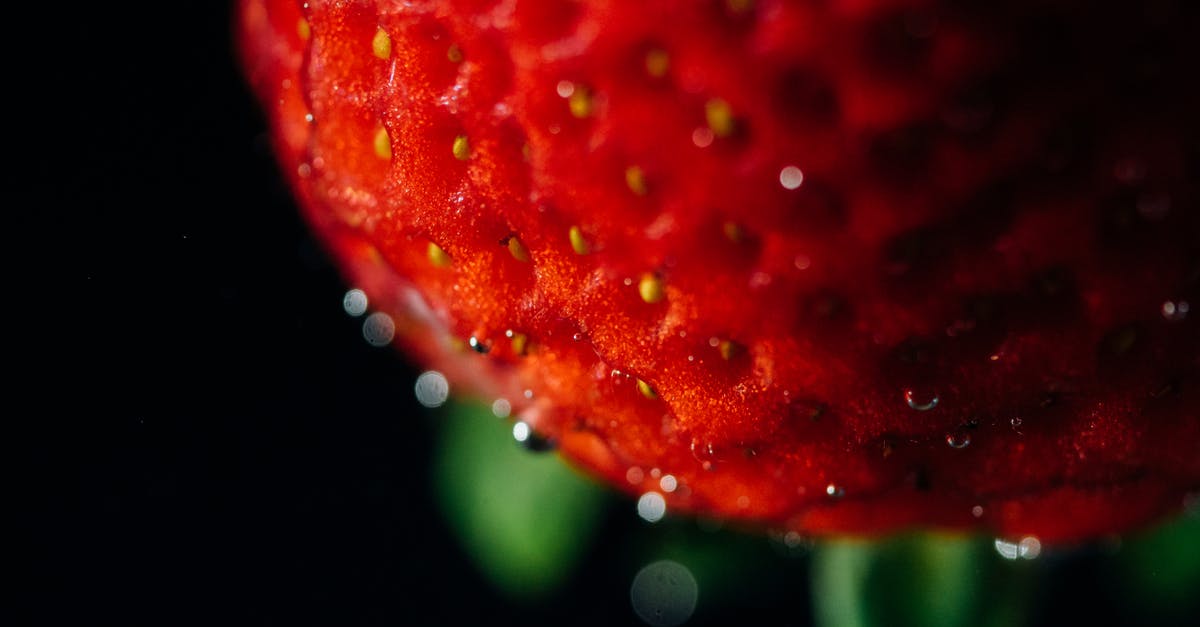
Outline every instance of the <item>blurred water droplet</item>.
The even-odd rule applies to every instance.
[[[963,449],[970,445],[971,441],[971,434],[966,430],[961,428],[946,435],[946,442],[951,448],[958,449]]]
[[[978,518],[982,517],[984,512],[984,508],[980,505],[976,505],[971,508],[971,513],[973,517]]]
[[[492,403],[491,410],[494,415],[499,418],[507,418],[511,413],[511,404],[507,399],[499,398]]]
[[[931,410],[937,407],[940,401],[938,394],[932,390],[910,389],[905,390],[904,395],[905,400],[909,407],[918,411],[926,411]]]
[[[1023,419],[1019,417],[1015,417],[1010,420],[1010,423],[1013,429],[1019,431],[1023,424]]]
[[[831,483],[826,486],[825,492],[829,498],[840,499],[845,495],[845,491],[844,487]]]
[[[790,165],[783,168],[779,174],[779,182],[786,190],[794,190],[799,188],[803,183],[804,179],[804,175],[800,168]]]
[[[1019,555],[1019,549],[1017,544],[997,538],[994,541],[994,547],[998,554],[1005,559],[1012,560],[1018,559]]]
[[[342,302],[344,310],[347,314],[354,317],[358,317],[364,314],[368,307],[368,298],[363,290],[355,288],[346,292]]]
[[[375,312],[367,317],[363,322],[362,331],[364,339],[373,346],[380,347],[390,344],[394,337],[395,329],[395,324],[391,317],[387,314],[382,312]]]
[[[1016,542],[1013,542],[997,538],[993,541],[995,549],[1000,556],[1009,560],[1025,559],[1030,560],[1036,559],[1040,555],[1042,547],[1039,539],[1032,536],[1027,536]]]
[[[674,627],[687,621],[694,614],[699,594],[699,589],[695,578],[685,566],[670,560],[662,560],[650,564],[641,569],[633,579],[630,590],[630,597],[633,610],[641,620],[653,627]]]
[[[639,485],[644,479],[644,472],[639,466],[631,466],[626,473],[626,480],[633,485]]]
[[[659,483],[662,490],[668,493],[674,492],[678,486],[678,481],[672,474],[662,475]]]
[[[426,408],[436,408],[444,404],[448,398],[449,392],[449,383],[442,373],[433,370],[424,372],[417,377],[414,389],[418,402]]]
[[[1020,557],[1024,559],[1031,560],[1036,559],[1041,554],[1041,544],[1038,538],[1032,536],[1028,536],[1021,539],[1018,545],[1018,552]]]
[[[529,424],[523,421],[516,421],[513,426],[512,433],[514,440],[525,449],[531,452],[544,452],[552,450],[554,447],[551,441],[535,433]]]
[[[480,339],[475,336],[471,336],[468,341],[469,346],[475,351],[481,354],[485,354],[490,351],[490,347],[485,341]]]
[[[666,515],[666,505],[665,498],[660,494],[656,492],[646,492],[640,496],[637,502],[636,507],[639,517],[649,522],[654,523],[659,522]]]
[[[1185,319],[1190,309],[1189,302],[1180,300],[1181,301],[1167,301],[1162,304],[1161,308],[1161,312],[1164,318],[1170,321],[1177,322]]]

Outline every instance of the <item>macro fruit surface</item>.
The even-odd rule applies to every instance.
[[[1064,541],[1117,533],[1178,509],[1200,486],[1200,334],[1200,214],[1195,206],[1200,164],[1200,98],[1186,60],[1198,58],[1195,7],[1160,1],[1109,13],[1084,2],[788,1],[509,2],[436,0],[424,2],[242,0],[238,25],[245,73],[264,105],[279,161],[309,221],[351,282],[395,320],[396,340],[413,359],[521,421],[579,467],[632,494],[657,494],[668,507],[808,533],[872,533],[931,526]]]

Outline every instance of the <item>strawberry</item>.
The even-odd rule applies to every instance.
[[[397,340],[414,360],[484,399],[504,399],[520,421],[583,469],[632,494],[659,493],[672,511],[696,512],[811,534],[872,534],[921,525],[1069,541],[1127,530],[1177,509],[1200,484],[1200,331],[1200,212],[1196,211],[1200,137],[1198,89],[1184,60],[1198,58],[1195,8],[1169,0],[1107,13],[1081,1],[987,3],[919,0],[532,1],[429,0],[418,2],[243,0],[239,24],[243,65],[265,108],[281,164],[310,222],[348,278],[396,320]]]

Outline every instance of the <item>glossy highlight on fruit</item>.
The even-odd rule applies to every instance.
[[[238,28],[244,69],[268,116],[276,153],[308,220],[352,284],[395,321],[395,339],[412,359],[509,413],[578,466],[634,496],[658,494],[669,512],[693,512],[808,534],[875,534],[913,527],[986,530],[1001,537],[1069,541],[1120,532],[1177,511],[1200,486],[1200,314],[1188,311],[1200,302],[1200,94],[1186,59],[1199,58],[1196,8],[1165,0],[1106,13],[1082,1],[988,3],[924,0],[370,1],[241,0]]]

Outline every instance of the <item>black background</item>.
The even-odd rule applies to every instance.
[[[637,565],[621,547],[652,544],[675,530],[647,531],[625,502],[613,508],[578,577],[548,602],[530,607],[507,603],[476,573],[433,505],[428,468],[436,415],[418,408],[410,390],[416,370],[391,350],[370,348],[340,305],[346,287],[303,225],[266,146],[265,124],[233,61],[229,7],[222,1],[66,6],[49,15],[9,19],[6,166],[8,360],[5,459],[12,464],[8,519],[18,522],[12,541],[21,624],[154,625],[640,624],[629,609],[628,584]],[[809,623],[808,583],[801,559],[745,573],[746,588],[702,610],[690,624],[800,625]],[[1038,624],[1113,624],[1118,619],[1098,580],[1095,556],[1087,553],[1049,566],[1051,593],[1033,612]]]

